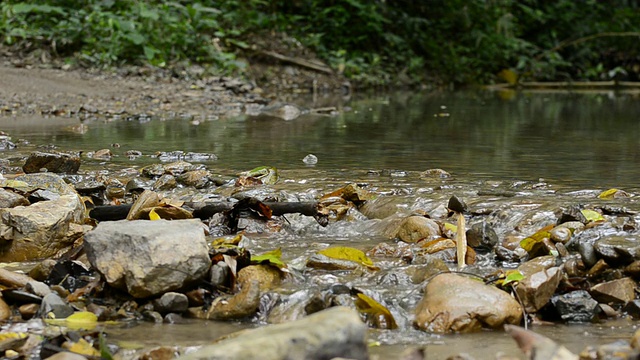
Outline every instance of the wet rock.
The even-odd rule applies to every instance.
[[[12,191],[6,190],[4,188],[0,188],[0,208],[12,208],[18,206],[27,206],[31,203],[23,196],[19,195]]]
[[[415,284],[419,284],[430,278],[438,273],[442,272],[446,272],[449,270],[446,264],[440,259],[436,258],[432,256],[425,256],[424,259],[425,263],[418,265],[412,265],[406,268],[406,273],[410,276],[411,282]]]
[[[439,226],[435,221],[422,216],[409,216],[401,222],[395,236],[401,240],[408,243],[414,243],[422,239],[431,239],[440,236],[440,230]]]
[[[219,262],[213,265],[210,270],[209,282],[210,282],[212,286],[217,287],[229,287],[230,281],[230,274],[231,274],[229,265],[223,261],[219,261]]]
[[[614,360],[623,359],[638,359],[640,356],[640,352],[636,349],[632,348],[631,344],[625,340],[619,340],[599,346],[595,349],[595,353],[598,359]]]
[[[18,311],[23,319],[25,320],[33,318],[39,312],[40,306],[39,304],[32,303],[30,304],[26,304],[19,306]],[[0,320],[2,316],[0,315]],[[2,313],[0,310],[0,314],[1,314]]]
[[[366,202],[361,206],[359,207],[359,211],[368,218],[373,219],[383,219],[396,214],[402,211],[407,211],[406,206],[403,202],[402,198],[395,196],[382,196]]]
[[[464,213],[468,211],[469,209],[467,204],[459,197],[456,195],[452,195],[448,202],[447,208],[452,211],[454,211],[460,213]]]
[[[584,242],[580,242],[578,245],[578,251],[585,266],[589,268],[593,266],[597,263],[598,259],[595,249],[592,243]]]
[[[635,292],[636,284],[634,280],[630,278],[624,278],[602,283],[592,286],[589,291],[592,296],[598,301],[604,303],[625,304],[635,299]]]
[[[7,303],[0,296],[0,321],[4,321],[3,322],[7,320],[11,317],[12,313],[11,309]]]
[[[451,174],[446,171],[442,169],[436,168],[432,169],[429,169],[424,171],[420,173],[420,177],[423,178],[430,178],[441,179],[450,178]]]
[[[312,303],[317,302],[317,299],[327,299],[316,289],[301,289],[291,294],[280,296],[268,315],[267,322],[273,324],[285,323],[301,319],[302,318],[307,315],[307,308],[317,309],[318,305]],[[341,304],[346,304],[353,305],[354,303],[349,293],[346,293],[344,298],[340,297]],[[322,306],[327,305],[325,301],[322,301]],[[349,300],[346,299],[347,296]]]
[[[147,177],[150,178],[156,178],[161,176],[161,175],[165,174],[165,169],[163,165],[161,164],[152,164],[144,167],[140,170],[142,175]]]
[[[218,298],[210,307],[207,312],[203,314],[199,312],[191,313],[197,317],[212,320],[239,320],[254,315],[257,311],[260,305],[261,286],[259,280],[251,280],[243,284],[240,292],[231,297],[225,298]]]
[[[225,340],[213,345],[209,345],[178,359],[185,360],[210,359],[224,360],[251,359],[265,359],[278,360],[293,359],[322,360],[340,357],[357,360],[364,360],[369,359],[366,341],[367,328],[361,320],[358,312],[352,309],[341,307],[334,307],[314,314],[297,321],[282,324],[272,325],[257,329],[246,331],[236,337]]]
[[[592,298],[588,292],[584,290],[577,290],[565,294],[552,297],[551,301],[556,311],[562,320],[568,322],[589,322],[595,319],[599,311],[598,302]]]
[[[165,175],[162,175],[156,180],[152,186],[153,191],[162,190],[169,190],[174,188],[177,186],[177,182],[176,178],[172,175],[168,174],[163,174]]]
[[[146,189],[150,187],[146,182],[138,178],[133,178],[127,182],[124,189],[127,194],[132,193],[134,194],[141,193]]]
[[[275,104],[266,107],[262,109],[262,114],[268,116],[279,118],[286,121],[293,120],[299,117],[304,112],[301,108],[293,104]]]
[[[630,316],[635,320],[640,319],[640,300],[633,300],[629,302],[622,308],[622,311]]]
[[[486,222],[478,223],[471,226],[471,227],[466,233],[467,240],[467,244],[478,252],[481,253],[487,252],[492,250],[498,242],[498,236],[491,226]]]
[[[563,346],[546,337],[520,327],[511,325],[505,325],[505,331],[517,342],[518,346],[527,357],[528,359],[533,360],[577,360],[580,358],[571,352]]]
[[[549,231],[550,239],[554,242],[558,243],[562,243],[564,244],[571,240],[572,235],[572,231],[569,228],[557,226],[558,227],[555,227]]]
[[[594,244],[595,251],[599,257],[603,259],[609,264],[613,266],[625,265],[629,264],[635,260],[640,259],[640,242],[637,237],[627,236],[610,236],[597,240]]]
[[[455,332],[467,332],[480,330],[482,327],[497,328],[505,324],[518,324],[522,318],[522,310],[518,302],[507,293],[492,286],[486,285],[480,281],[454,274],[440,274],[432,279],[426,287],[424,296],[417,307],[415,325],[425,331],[438,333]]]
[[[184,160],[185,161],[214,161],[219,158],[214,154],[208,153],[199,153],[179,151],[173,151],[171,152],[160,152],[156,154],[157,158],[163,162],[168,161]]]
[[[54,293],[50,293],[42,299],[42,303],[40,307],[40,314],[46,317],[48,313],[53,313],[57,319],[65,318],[69,316],[74,313],[74,309],[61,298],[61,297]]]
[[[578,206],[572,206],[567,209],[564,209],[558,218],[557,224],[559,225],[567,222],[571,222],[576,221],[585,224],[588,222],[581,210]]]
[[[202,167],[202,165],[194,165],[188,162],[179,160],[174,162],[163,165],[164,172],[176,176],[191,171],[200,170]]]
[[[101,160],[110,160],[113,155],[110,149],[101,149],[94,152],[91,157],[94,159]]]
[[[636,279],[640,278],[640,260],[636,260],[624,268],[625,273],[635,278]]]
[[[76,353],[66,351],[62,351],[55,354],[46,358],[46,360],[87,360],[87,357],[84,356]]]
[[[51,257],[72,244],[85,232],[81,224],[84,217],[84,205],[79,196],[74,193],[70,195],[62,195],[57,200],[42,201],[26,207],[22,206],[0,209],[0,261],[4,262],[33,260]]]
[[[188,309],[189,303],[187,296],[181,293],[173,292],[168,292],[163,294],[160,298],[153,301],[154,310],[162,314],[172,313],[180,313],[185,311]]]
[[[560,267],[553,267],[541,271],[530,274],[524,277],[524,279],[520,280],[516,288],[516,292],[524,307],[526,312],[531,313],[536,312],[546,305],[553,295],[559,284],[562,277],[562,271]]]
[[[283,273],[275,267],[268,265],[251,265],[241,269],[237,275],[237,283],[242,286],[256,280],[259,284],[261,293],[272,289],[281,283],[283,277]]]
[[[354,270],[362,268],[363,266],[356,262],[347,260],[339,259],[332,258],[325,255],[316,253],[316,254],[311,255],[307,261],[306,266],[312,268],[327,270]]]
[[[23,171],[28,174],[41,172],[44,169],[49,172],[58,173],[65,173],[70,174],[77,173],[80,166],[80,158],[74,155],[59,153],[55,153],[33,152],[27,159],[23,167]]]
[[[207,273],[210,263],[207,244],[201,222],[197,220],[186,220],[124,221],[102,222],[96,228],[85,235],[85,247],[90,262],[104,277],[109,284],[117,288],[125,289],[134,297],[143,298],[181,288],[185,285],[200,279]]]
[[[557,259],[550,255],[543,256],[537,257],[520,265],[517,269],[526,277],[532,274],[549,269],[557,265]]]
[[[190,187],[194,187],[198,189],[205,188],[210,184],[210,175],[209,171],[203,169],[201,170],[197,170],[185,172],[185,173],[180,175],[177,179],[180,183]]]

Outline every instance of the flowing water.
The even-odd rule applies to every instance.
[[[101,119],[0,117],[0,129],[7,132],[21,145],[19,149],[0,153],[17,165],[22,159],[20,149],[30,149],[20,138],[34,144],[55,144],[59,150],[90,151],[110,147],[115,156],[111,161],[84,160],[83,169],[110,169],[135,168],[158,161],[151,155],[131,160],[123,154],[128,150],[138,150],[147,155],[160,151],[177,150],[217,154],[219,160],[203,163],[214,172],[229,175],[263,165],[276,166],[280,171],[282,180],[275,187],[277,191],[317,196],[352,182],[366,185],[369,190],[398,199],[398,209],[436,211],[454,191],[476,207],[507,207],[516,209],[514,219],[507,219],[497,231],[502,237],[523,216],[517,209],[535,206],[541,211],[554,210],[559,203],[588,202],[584,194],[615,187],[638,194],[640,147],[640,95],[631,93],[597,92],[587,93],[457,92],[453,93],[406,93],[357,99],[321,99],[317,102],[296,100],[310,107],[339,104],[340,114],[335,116],[305,115],[292,121],[260,116],[241,116],[229,119],[166,119],[140,117],[133,119]],[[371,337],[381,343],[372,353],[382,359],[396,358],[405,347],[419,345],[427,348],[427,359],[442,359],[460,352],[467,352],[479,359],[492,358],[497,352],[518,355],[515,343],[502,332],[485,332],[461,335],[432,335],[411,329],[411,308],[419,298],[419,289],[390,281],[390,276],[375,275],[362,277],[345,277],[340,280],[384,296],[400,326],[400,331],[371,331]],[[257,252],[281,246],[286,261],[299,264],[314,251],[335,243],[368,249],[381,242],[393,243],[372,230],[376,221],[355,217],[349,222],[339,222],[324,228],[305,222],[290,235],[252,239],[247,245]],[[147,344],[201,344],[249,325],[245,324],[190,321],[179,325],[142,324],[132,328],[111,330],[111,337]],[[578,351],[586,345],[602,344],[631,335],[637,325],[628,319],[598,324],[538,326],[534,329],[567,345],[571,350]],[[320,287],[338,281],[334,275],[311,274],[309,278],[297,283],[289,292],[312,286]],[[448,180],[420,178],[419,172],[432,168],[442,168],[454,176]],[[313,167],[301,161],[308,154],[315,154],[319,160]],[[510,196],[478,196],[483,192],[510,192]],[[401,266],[391,260],[381,260],[388,267]],[[638,207],[632,197],[623,206]]]

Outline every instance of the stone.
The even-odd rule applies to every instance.
[[[172,175],[168,174],[163,174],[156,180],[152,186],[152,190],[156,191],[161,190],[170,190],[176,187],[177,186],[177,182],[176,178]]]
[[[485,253],[492,250],[498,242],[498,236],[491,226],[486,222],[480,222],[472,225],[470,229],[466,231],[467,242],[468,246],[481,253]]]
[[[558,219],[557,223],[558,225],[569,222],[579,222],[583,224],[587,224],[587,220],[581,210],[578,206],[572,206],[567,209],[564,209]]]
[[[417,306],[415,324],[419,329],[429,332],[437,333],[477,331],[484,327],[497,329],[505,324],[519,324],[522,318],[522,309],[516,300],[507,293],[497,288],[473,279],[452,273],[436,275],[426,286],[424,296]]]
[[[275,267],[268,265],[251,265],[243,268],[237,273],[237,283],[243,286],[253,281],[258,281],[261,293],[272,289],[276,286],[280,284],[283,277],[283,273]]]
[[[610,236],[597,240],[594,244],[595,251],[599,257],[605,260],[608,264],[612,266],[627,265],[631,263],[635,260],[640,260],[640,242],[638,238],[630,236]]]
[[[605,303],[625,304],[635,299],[635,292],[636,284],[633,279],[626,277],[624,278],[597,284],[591,287],[589,291],[590,293],[597,301]]]
[[[4,189],[5,188],[0,188],[0,208],[12,208],[18,206],[27,206],[31,203],[26,198],[12,191]]]
[[[560,345],[554,341],[544,336],[518,326],[509,325],[505,325],[505,331],[512,337],[529,360],[578,360],[579,356],[575,355],[566,348]]]
[[[447,208],[452,211],[454,211],[460,213],[464,213],[468,211],[468,206],[461,198],[456,195],[452,195],[448,202]]]
[[[568,322],[590,322],[595,319],[599,311],[598,302],[592,298],[588,292],[584,290],[577,290],[568,293],[552,297],[551,301],[556,311],[562,320]]]
[[[79,196],[69,187],[73,194],[61,195],[58,199],[38,202],[29,206],[22,206],[0,209],[0,262],[7,262],[37,260],[52,257],[62,250],[67,248],[75,242],[85,231],[81,224],[84,218],[84,205]]]
[[[210,174],[208,170],[201,169],[203,170],[195,170],[186,172],[178,176],[177,181],[184,185],[189,187],[193,187],[199,189],[206,188],[210,183]]]
[[[555,227],[549,231],[550,237],[551,240],[556,243],[560,243],[564,244],[570,241],[572,236],[572,232],[569,228],[560,226],[556,226],[558,227]]]
[[[430,239],[439,237],[441,235],[439,225],[434,220],[421,216],[409,216],[401,222],[395,236],[401,240],[408,243],[414,243],[422,239]]]
[[[62,351],[46,358],[45,360],[87,360],[87,357],[84,356],[76,353],[66,351]]]
[[[67,303],[57,294],[52,292],[44,297],[41,304],[40,309],[40,315],[47,318],[47,314],[52,313],[54,314],[56,319],[60,319],[65,318],[69,316],[74,313],[74,309]]]
[[[212,345],[205,346],[198,350],[178,358],[184,360],[214,359],[219,360],[246,360],[261,359],[280,360],[291,359],[324,360],[340,357],[355,360],[364,360],[369,359],[366,339],[367,327],[362,321],[357,311],[346,307],[334,307],[313,314],[296,321],[262,327],[257,329],[244,331],[237,336],[226,339]]]
[[[581,257],[583,262],[587,268],[594,266],[598,262],[598,258],[593,244],[586,242],[581,242],[577,245],[578,251]]]
[[[187,310],[189,306],[189,301],[186,295],[181,293],[173,292],[167,292],[153,302],[154,310],[162,314],[173,313],[181,313]]]
[[[125,290],[137,298],[144,298],[179,289],[204,277],[207,273],[211,263],[208,253],[208,248],[202,224],[199,220],[162,220],[150,221],[140,220],[132,221],[122,220],[118,221],[100,223],[96,228],[85,235],[85,247],[90,264],[99,271],[110,285]]]
[[[47,172],[72,174],[77,173],[80,166],[80,160],[79,156],[61,153],[55,153],[33,152],[27,159],[23,167],[23,171],[28,174],[41,172],[45,168]]]
[[[252,280],[243,284],[240,292],[228,298],[219,298],[220,300],[213,303],[205,314],[195,313],[196,317],[211,320],[237,320],[246,318],[256,313],[260,305],[261,286],[259,280]]]
[[[560,267],[554,267],[527,275],[520,281],[516,287],[516,292],[527,313],[535,313],[548,303],[548,302],[554,294],[562,278],[562,271]]]
[[[532,274],[557,266],[557,259],[553,256],[547,255],[545,256],[540,256],[526,262],[520,265],[518,269],[525,277]]]
[[[636,320],[640,319],[640,300],[633,300],[629,302],[622,308],[622,311],[630,316],[635,320]]]

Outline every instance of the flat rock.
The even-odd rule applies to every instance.
[[[493,328],[498,328],[505,324],[519,324],[522,318],[522,310],[518,302],[507,293],[497,288],[467,277],[449,273],[436,276],[426,285],[424,297],[417,306],[415,325],[422,330],[436,333],[477,331],[484,327]]]
[[[12,191],[6,190],[4,188],[0,188],[0,208],[10,208],[18,206],[27,206],[31,203],[23,196],[19,195]]]
[[[598,313],[598,303],[586,290],[578,290],[552,297],[551,301],[561,319],[568,322],[589,322],[593,320]]]
[[[516,288],[516,292],[524,307],[528,313],[532,313],[536,312],[546,305],[554,294],[559,284],[562,277],[562,272],[560,267],[552,267],[526,276],[521,280],[519,282]]]
[[[41,172],[44,169],[49,172],[58,173],[65,173],[70,174],[77,173],[80,166],[80,159],[78,156],[61,153],[56,153],[34,152],[27,159],[23,167],[23,171],[28,174]]]
[[[340,357],[355,360],[364,360],[369,359],[366,340],[367,328],[360,318],[359,312],[345,307],[334,307],[316,313],[296,321],[268,326],[243,332],[237,336],[203,348],[179,358],[185,360],[213,359],[220,360],[251,360],[258,359],[281,360],[293,359],[322,360],[331,359]]]
[[[207,273],[211,263],[208,253],[208,249],[202,225],[199,220],[163,220],[151,221],[141,220],[133,221],[124,220],[111,222],[102,222],[96,228],[85,235],[85,246],[90,263],[102,274],[110,285],[126,290],[133,296],[139,298],[148,297],[181,288],[204,277]]]
[[[476,223],[477,224],[472,225],[470,229],[466,231],[467,244],[474,249],[479,252],[486,252],[492,250],[498,242],[498,236],[492,227],[486,222]]]
[[[614,266],[631,264],[635,260],[640,260],[640,239],[633,236],[610,236],[597,240],[593,245],[598,256],[606,261],[610,265]]]
[[[408,243],[414,243],[422,239],[429,239],[437,237],[441,235],[439,225],[434,220],[421,216],[409,216],[401,222],[395,236],[401,240]]]
[[[592,286],[589,292],[597,301],[604,303],[608,303],[625,304],[635,299],[635,294],[636,282],[630,278],[627,277],[602,283]]]

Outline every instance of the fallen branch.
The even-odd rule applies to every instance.
[[[333,71],[327,66],[323,64],[318,64],[314,62],[299,58],[295,58],[283,55],[272,51],[267,51],[263,50],[258,52],[266,56],[274,58],[280,61],[294,64],[303,67],[317,71],[322,72],[329,74],[333,74]]]
[[[265,202],[264,204],[272,210],[272,214],[277,216],[289,213],[298,213],[309,216],[314,216],[318,215],[317,208],[317,202]],[[235,204],[231,202],[200,203],[187,202],[182,207],[193,209],[193,217],[205,220],[211,218],[214,214],[231,210]],[[132,205],[128,204],[124,205],[115,205],[97,206],[89,212],[90,217],[99,221],[110,221],[126,219],[128,213]]]

